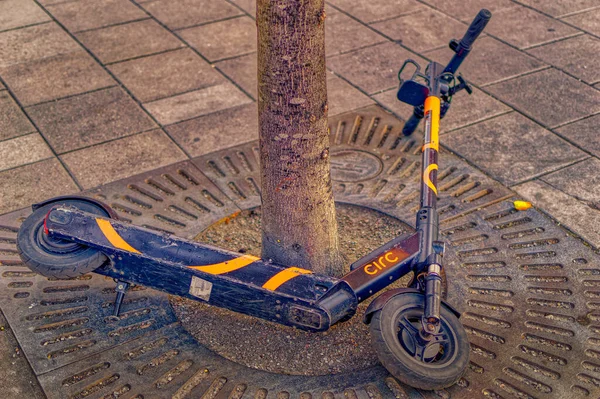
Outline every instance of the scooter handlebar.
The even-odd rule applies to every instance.
[[[482,32],[489,21],[492,15],[490,11],[486,9],[481,9],[470,25],[467,31],[463,37],[460,42],[461,47],[468,49],[472,46],[475,41]]]

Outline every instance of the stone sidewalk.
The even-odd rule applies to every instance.
[[[0,1],[0,214],[29,206],[32,202],[93,187],[256,139],[256,35],[253,0],[6,0]],[[452,54],[446,44],[451,37],[460,37],[479,8],[487,7],[495,15],[461,71],[476,88],[472,96],[460,93],[443,124],[442,144],[502,184],[507,185],[593,245],[600,248],[600,20],[600,0],[424,0],[330,0],[327,6],[327,42],[328,84],[331,116],[377,103],[404,120],[411,114],[410,108],[396,101],[397,71],[404,59],[447,61]],[[0,364],[21,364],[22,378],[13,389],[14,396],[37,397],[41,394],[27,375],[27,364],[10,349],[15,345],[7,330],[0,334]],[[16,380],[8,374],[0,385]]]

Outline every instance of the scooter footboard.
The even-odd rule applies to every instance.
[[[249,315],[310,331],[325,331],[331,326],[332,318],[328,311],[318,305],[317,301],[339,281],[335,278],[314,274],[309,270],[296,267],[283,267],[250,255],[243,255],[139,227],[66,207],[58,207],[51,210],[46,219],[45,226],[51,236],[79,243],[98,250],[110,259],[94,272],[119,280],[154,288],[171,294],[200,301]]]

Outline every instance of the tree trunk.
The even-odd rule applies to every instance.
[[[338,276],[343,273],[343,265],[339,252],[334,203],[330,176],[329,141],[327,122],[327,104],[324,25],[325,21],[324,0],[257,0],[258,53],[258,96],[262,199],[263,257],[285,265],[304,267],[320,273]]]

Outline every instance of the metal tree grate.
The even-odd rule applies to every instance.
[[[596,252],[535,209],[517,213],[511,205],[512,192],[445,151],[440,160],[440,202],[442,233],[449,246],[446,258],[449,302],[459,308],[472,345],[471,364],[466,376],[454,387],[438,392],[417,391],[399,384],[380,366],[356,373],[319,377],[286,376],[257,371],[228,361],[198,345],[175,319],[165,296],[150,289],[128,293],[124,310],[126,317],[117,323],[108,321],[114,283],[92,274],[72,281],[52,281],[33,274],[22,266],[15,253],[16,228],[29,211],[19,211],[0,217],[0,305],[49,398],[176,398],[191,397],[218,398],[404,398],[421,396],[425,398],[535,398],[598,397],[600,393],[600,260]],[[216,221],[240,209],[247,209],[260,205],[257,143],[249,143],[104,186],[86,193],[108,201],[124,218],[138,224],[190,238]],[[330,120],[332,171],[336,200],[373,208],[412,224],[418,201],[420,137],[402,138],[400,121],[374,106],[360,112],[337,117]]]

